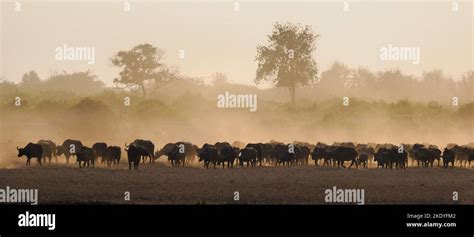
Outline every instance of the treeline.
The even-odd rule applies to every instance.
[[[295,106],[291,106],[288,102],[277,102],[267,99],[268,95],[258,99],[257,112],[250,112],[248,108],[228,109],[221,109],[216,106],[216,97],[188,90],[177,96],[164,99],[152,98],[143,98],[139,95],[128,92],[109,89],[104,89],[100,92],[82,97],[77,95],[68,97],[53,98],[49,97],[45,98],[24,93],[19,105],[13,97],[3,100],[0,104],[0,110],[5,117],[20,115],[28,119],[41,118],[55,120],[55,118],[81,118],[85,121],[94,121],[98,119],[107,123],[107,120],[136,120],[142,122],[151,122],[156,119],[165,120],[186,121],[195,118],[213,117],[218,115],[229,116],[233,114],[243,117],[252,117],[264,120],[282,122],[279,120],[298,121],[306,121],[317,126],[341,125],[340,123],[348,122],[347,126],[351,127],[351,122],[364,121],[372,121],[375,117],[386,121],[391,120],[397,123],[406,123],[415,126],[419,123],[434,121],[447,121],[454,123],[461,121],[468,125],[474,117],[474,102],[461,103],[457,106],[445,105],[435,101],[425,102],[405,99],[393,102],[381,100],[368,100],[351,97],[347,105],[339,98],[314,101],[302,101]],[[214,88],[211,94],[221,91]],[[244,92],[246,88],[236,88]],[[211,86],[201,86],[206,88]]]
[[[322,72],[320,81],[314,85],[313,90],[306,90],[306,92],[317,92],[320,97],[341,96],[346,96],[380,100],[395,101],[405,99],[412,101],[437,101],[441,103],[450,103],[453,97],[457,97],[461,101],[466,102],[473,101],[474,85],[474,71],[470,70],[459,78],[453,78],[439,70],[425,71],[421,77],[403,74],[399,69],[394,69],[376,72],[373,72],[364,67],[353,69],[342,63],[335,62],[329,70]]]
[[[342,63],[336,62],[327,70],[322,72],[319,80],[309,86],[297,88],[296,103],[301,105],[330,99],[346,97],[367,100],[383,100],[389,102],[395,102],[401,100],[424,102],[435,102],[445,105],[451,104],[455,96],[461,105],[474,101],[474,71],[468,71],[460,78],[455,79],[445,74],[440,70],[435,70],[424,73],[421,78],[404,74],[399,70],[389,70],[378,72],[373,72],[365,68],[353,69]],[[139,91],[132,88],[124,90],[113,87],[106,87],[91,71],[71,73],[65,72],[53,74],[49,78],[42,80],[33,70],[23,76],[21,82],[15,84],[6,80],[0,80],[0,99],[9,101],[18,96],[25,98],[31,102],[38,99],[63,100],[74,100],[108,91],[112,91],[119,94],[129,94],[133,96],[140,96]],[[266,89],[262,89],[252,86],[229,83],[225,75],[216,72],[213,76],[211,81],[206,83],[204,79],[183,76],[179,75],[173,80],[157,87],[155,84],[147,85],[153,93],[149,94],[146,99],[159,99],[167,103],[174,99],[187,93],[192,93],[214,101],[216,95],[228,91],[235,93],[252,94],[258,94],[260,100],[288,103],[286,88],[277,87]]]
[[[14,106],[14,100],[0,102],[0,127],[3,139],[17,138],[21,140],[38,139],[45,136],[60,139],[75,137],[83,139],[109,139],[143,137],[158,139],[162,142],[177,140],[195,140],[200,142],[215,141],[219,139],[237,139],[249,141],[265,141],[277,136],[280,140],[317,139],[331,141],[343,141],[350,139],[364,141],[378,141],[389,140],[393,142],[406,141],[414,142],[418,140],[425,142],[442,143],[453,141],[464,143],[472,141],[474,110],[474,102],[462,104],[456,107],[442,105],[436,102],[416,102],[405,100],[396,102],[374,101],[351,99],[349,107],[344,106],[339,98],[309,103],[300,103],[296,107],[289,104],[263,100],[258,100],[258,110],[250,113],[248,109],[221,109],[216,106],[216,101],[197,93],[187,92],[180,96],[165,102],[158,99],[143,99],[137,95],[130,97],[130,105],[125,105],[124,97],[130,96],[129,93],[106,90],[91,96],[66,100],[58,100],[35,98],[23,101],[21,106]]]

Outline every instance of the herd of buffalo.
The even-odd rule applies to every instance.
[[[138,169],[139,161],[153,163],[162,156],[166,156],[173,167],[194,163],[196,158],[203,163],[206,168],[219,166],[231,168],[235,165],[251,167],[266,165],[285,165],[289,166],[300,165],[307,165],[311,159],[315,165],[345,167],[345,162],[350,162],[349,169],[353,166],[367,168],[369,163],[376,162],[377,167],[403,169],[407,167],[410,159],[413,166],[416,162],[417,166],[432,167],[436,161],[439,167],[441,160],[444,168],[454,167],[456,162],[459,166],[470,167],[474,157],[474,149],[468,145],[462,146],[454,144],[448,144],[442,152],[436,145],[418,144],[401,144],[397,146],[392,144],[355,144],[351,142],[335,143],[328,145],[323,143],[311,144],[304,142],[296,142],[289,144],[274,141],[267,143],[244,143],[237,141],[231,144],[227,142],[218,142],[214,144],[205,144],[200,148],[192,143],[186,142],[169,143],[155,152],[155,145],[149,140],[137,139],[125,146],[129,165],[129,169]],[[30,164],[30,158],[37,158],[40,165],[48,159],[50,164],[53,158],[64,155],[68,164],[72,156],[76,157],[79,167],[94,166],[96,162],[105,163],[109,166],[118,166],[122,155],[121,146],[110,146],[102,142],[97,142],[91,147],[84,146],[81,141],[68,139],[58,146],[52,140],[41,140],[36,143],[29,143],[23,148],[17,147],[18,157],[27,156],[26,166]]]

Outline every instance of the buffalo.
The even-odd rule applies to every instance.
[[[155,146],[151,141],[147,140],[135,139],[131,144],[132,146],[132,144],[138,147],[142,147],[146,152],[146,154],[142,155],[143,164],[144,162],[145,164],[146,158],[149,158],[149,163],[154,163],[155,158],[154,157],[154,152]]]
[[[296,147],[292,144],[287,145],[283,144],[277,144],[274,149],[275,149],[277,156],[275,165],[277,166],[281,164],[281,165],[285,165],[286,164],[287,166],[294,165],[295,159],[296,159],[296,155],[295,153],[299,150],[294,148]]]
[[[18,153],[18,157],[26,156],[27,158],[27,160],[25,165],[30,165],[30,162],[31,158],[37,158],[38,162],[39,165],[42,166],[43,150],[42,146],[39,144],[29,143],[23,148],[21,148],[17,147]]]
[[[86,166],[86,164],[89,168],[91,164],[93,168],[95,165],[96,157],[93,149],[89,147],[83,146],[80,151],[76,153],[77,161],[79,165],[80,168],[82,168]]]
[[[168,154],[173,150],[176,145],[175,143],[168,143],[161,149],[156,151],[154,155],[155,160],[156,159],[158,159],[162,156],[168,156]],[[169,157],[168,157],[168,161],[171,161]]]
[[[40,140],[39,139],[38,144],[41,144],[44,150],[43,153],[45,157],[45,149],[44,149],[47,145],[46,152],[47,153],[49,154],[49,150],[51,151],[51,155],[50,157],[54,157],[57,163],[57,147],[55,143],[53,141],[49,140]],[[51,162],[51,158],[49,159],[49,163]]]
[[[309,156],[311,152],[310,149],[310,147],[306,145],[302,145],[301,143],[295,145],[296,155],[296,164],[307,165],[308,163]]]
[[[365,154],[367,155],[367,159],[370,164],[373,161],[375,152],[375,149],[367,144],[357,144],[356,146],[356,150],[358,153],[359,154]]]
[[[104,153],[104,159],[106,162],[109,167],[113,162],[113,164],[118,166],[121,158],[121,148],[117,146],[108,146]]]
[[[326,164],[328,156],[328,155],[325,148],[321,147],[315,147],[312,153],[311,154],[312,160],[314,160],[315,166],[316,166],[320,165],[318,163],[319,160],[324,160],[324,163],[322,164]]]
[[[147,156],[149,155],[149,151],[144,148],[144,147],[133,144],[128,145],[130,146],[125,145],[126,147],[125,151],[127,152],[129,166],[129,170],[131,170],[132,166],[132,162],[133,163],[134,169],[137,170],[139,166],[140,161],[143,156]]]
[[[375,155],[374,161],[378,162],[377,163],[377,167],[381,166],[383,168],[388,168],[392,169],[394,164],[397,169],[406,169],[406,166],[408,158],[408,154],[406,151],[395,146],[381,146],[377,151]]]
[[[204,162],[204,166],[207,168],[209,168],[209,164],[213,163],[214,168],[216,168],[217,163],[219,159],[219,156],[217,148],[213,145],[207,144],[208,143],[204,144],[202,148],[197,150],[197,153],[199,158],[199,162]]]
[[[173,166],[178,166],[182,164],[184,166],[186,162],[189,163],[193,163],[197,154],[196,152],[197,148],[198,147],[188,142],[178,142],[176,143],[170,143],[166,144],[163,148],[156,152],[154,156],[155,159],[159,159],[162,155],[168,156],[168,160],[172,165]]]
[[[323,165],[327,165],[329,166],[331,162],[331,157],[330,159],[329,154],[331,151],[330,146],[320,142],[318,142],[314,148],[311,154],[312,160],[314,160],[316,166],[320,165],[318,163],[319,160],[323,160]]]
[[[369,168],[367,166],[367,164],[369,157],[367,153],[361,153],[358,157],[357,163],[358,161],[359,165],[362,165],[364,169],[365,168]]]
[[[257,152],[257,161],[261,167],[262,165],[264,160],[263,153],[263,144],[261,143],[250,143],[245,146],[247,147],[245,148],[250,147],[254,148]]]
[[[178,143],[174,144],[171,151],[166,154],[171,162],[172,165],[175,166],[180,166],[181,164],[184,166],[185,166],[186,154],[186,146],[182,143]]]
[[[42,159],[44,163],[46,163],[46,159],[48,159],[50,165],[53,154],[50,144],[46,143],[36,143],[39,144],[43,148]]]
[[[412,149],[413,151],[414,158],[417,162],[417,163],[419,167],[421,162],[421,165],[426,167],[430,166],[433,167],[434,160],[439,160],[440,158],[441,152],[439,149],[431,147],[427,148],[422,144],[415,144]]]
[[[98,142],[94,144],[93,144],[92,148],[94,152],[96,159],[101,158],[101,163],[104,163],[105,161],[104,156],[108,146],[107,145],[107,144],[102,142]]]
[[[469,155],[470,151],[468,147],[467,146],[463,146],[455,145],[454,146],[452,149],[455,154],[455,161],[457,161],[461,167],[465,166],[469,161]]]
[[[185,164],[185,160],[186,158],[184,149],[184,145],[181,145],[177,144],[179,145],[174,145],[172,150],[168,153],[167,154],[168,157],[171,162],[172,166],[177,166],[179,167],[182,163],[183,167]]]
[[[248,168],[250,166],[254,168],[257,162],[257,151],[255,148],[251,147],[245,147],[244,149],[240,150],[239,159],[239,164],[242,168],[243,167],[245,162]]]
[[[228,168],[232,168],[236,158],[238,157],[239,151],[240,149],[237,147],[232,147],[229,143],[225,142],[221,143],[217,142],[219,143],[214,144],[218,151],[218,165],[222,164],[222,167],[225,168],[225,164],[227,161],[227,166]]]
[[[434,155],[434,159],[437,160],[438,168],[440,165],[442,151],[435,145],[429,145],[428,148],[433,154]]]
[[[383,153],[386,152],[385,149],[386,148],[379,148],[375,154],[374,155],[374,161],[377,162],[377,168],[379,167],[384,168],[388,168],[390,161],[386,154],[385,156]]]
[[[356,169],[358,167],[358,163],[356,159],[358,155],[357,151],[352,147],[340,146],[330,153],[330,157],[332,157],[337,163],[338,167],[341,167],[346,168],[343,163],[346,161],[351,161],[351,163],[349,167],[348,168],[350,169],[354,163],[356,165]]]
[[[268,143],[263,144],[263,150],[265,150],[266,162],[266,163],[270,163],[272,165],[276,165],[277,162],[278,152],[275,148],[278,144],[284,144],[279,142],[273,141],[271,141]]]
[[[455,156],[455,152],[451,149],[445,148],[442,155],[443,160],[443,164],[444,168],[448,168],[450,162],[452,164],[452,168],[454,168]]]
[[[66,162],[69,163],[69,158],[76,155],[76,153],[82,149],[83,145],[80,141],[76,140],[68,139],[64,141],[62,145],[58,146],[57,147],[57,155],[59,156],[63,154],[64,154],[66,158]]]

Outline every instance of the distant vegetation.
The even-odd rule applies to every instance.
[[[14,137],[19,139],[34,140],[45,137],[57,140],[68,138],[107,140],[142,137],[162,141],[191,140],[197,143],[209,141],[214,142],[219,140],[266,141],[273,139],[282,141],[305,140],[323,140],[332,141],[355,140],[389,142],[403,141],[408,142],[457,142],[461,144],[471,142],[474,130],[474,105],[465,88],[460,87],[460,82],[448,81],[444,82],[452,85],[452,91],[444,89],[418,89],[425,93],[417,95],[415,90],[393,94],[388,86],[394,88],[396,84],[377,83],[345,90],[340,90],[328,84],[315,84],[313,88],[301,88],[300,98],[294,107],[288,103],[287,90],[277,89],[260,90],[251,86],[229,84],[223,81],[214,85],[201,84],[198,80],[180,79],[163,86],[152,96],[144,98],[139,94],[129,91],[104,87],[90,75],[86,78],[82,72],[77,78],[84,81],[74,89],[69,88],[68,83],[60,83],[77,75],[73,74],[55,75],[53,81],[48,80],[40,81],[38,86],[31,87],[26,83],[14,84],[6,81],[0,84],[1,141]],[[216,95],[226,91],[237,93],[254,93],[258,95],[258,110],[252,113],[247,109],[219,109],[216,105]],[[350,103],[348,107],[343,106],[342,95],[350,95]],[[452,106],[451,95],[459,95],[459,106]],[[356,97],[356,91],[368,90],[373,88],[379,92],[363,93]],[[331,87],[335,92],[330,96],[318,86],[324,85],[328,91]],[[14,105],[16,96],[22,97],[22,105],[18,107]],[[124,106],[124,97],[130,97],[130,106]],[[57,85],[53,91],[48,88],[49,82]],[[377,79],[377,75],[374,80],[397,80],[393,77]],[[442,87],[437,83],[429,83],[433,87]],[[417,82],[419,88],[423,88],[423,81]],[[415,99],[409,96],[403,96],[414,92]],[[321,83],[327,78],[324,73]]]
[[[414,142],[467,143],[473,141],[474,127],[474,71],[470,70],[460,78],[453,78],[439,70],[426,71],[420,78],[405,74],[398,69],[391,69],[375,72],[367,68],[351,68],[341,62],[334,62],[330,68],[321,71],[312,55],[318,35],[307,26],[277,23],[268,38],[268,46],[257,46],[256,84],[264,81],[272,83],[275,87],[262,90],[255,86],[229,83],[225,74],[216,71],[208,84],[203,78],[183,75],[164,63],[164,50],[149,44],[141,44],[111,56],[111,63],[121,70],[114,82],[115,87],[108,87],[91,71],[54,73],[47,78],[40,78],[34,70],[26,72],[19,83],[13,83],[4,79],[0,79],[0,130],[3,140],[12,138],[34,140],[41,138],[62,139],[74,137],[79,139],[112,140],[120,137],[119,141],[140,137],[165,141],[184,140],[198,142],[230,140],[263,141],[274,139],[282,141],[307,140],[325,140],[331,142],[335,140],[398,142]],[[234,94],[254,94],[258,95],[257,112],[251,112],[247,109],[223,109],[217,107],[217,95],[227,92]],[[289,88],[291,100],[287,100]],[[16,105],[20,98],[21,106]]]
[[[297,104],[303,104],[343,97],[358,98],[366,100],[383,100],[389,102],[395,102],[401,100],[425,102],[435,102],[445,105],[452,104],[453,97],[457,97],[460,105],[474,101],[474,71],[469,71],[455,81],[452,77],[446,75],[440,70],[425,72],[421,78],[403,74],[399,69],[373,72],[365,68],[352,69],[340,62],[336,62],[327,70],[322,72],[320,80],[308,86],[299,89]],[[123,90],[114,87],[110,88],[105,86],[91,71],[70,73],[64,72],[52,75],[46,79],[41,80],[33,70],[24,75],[20,83],[14,83],[4,79],[0,81],[0,99],[4,101],[10,101],[17,96],[22,96],[36,101],[47,99],[66,101],[84,97],[97,95],[105,92],[125,95],[140,96],[141,90]],[[200,94],[214,100],[214,93],[221,93],[226,90],[236,93],[257,93],[260,100],[269,100],[281,103],[288,103],[287,96],[282,97],[282,93],[288,94],[281,88],[259,89],[254,86],[235,84],[230,84],[223,73],[217,73],[213,75],[212,85],[208,85],[204,83],[202,78],[196,78],[178,75],[172,81],[156,89],[152,84],[148,90],[155,89],[155,93],[146,98],[165,100],[182,96],[189,92]]]

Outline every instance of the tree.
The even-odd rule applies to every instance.
[[[376,75],[371,72],[368,68],[363,67],[359,67],[359,68],[353,71],[352,80],[352,86],[367,89],[374,84],[376,79]]]
[[[211,82],[213,86],[221,86],[226,85],[228,84],[228,80],[226,75],[222,73],[218,72],[212,75],[212,77]]]
[[[444,89],[445,86],[449,86],[447,84],[451,82],[448,79],[444,74],[442,70],[436,69],[435,70],[427,71],[423,72],[423,83],[425,88],[431,90],[435,91],[439,89]]]
[[[32,87],[34,88],[38,86],[41,82],[40,78],[34,70],[32,70],[23,75],[21,83],[22,86],[31,88]]]
[[[0,76],[0,99],[5,100],[6,98],[10,99],[11,97],[17,93],[17,85],[14,83],[7,80],[2,76],[1,78]]]
[[[92,74],[92,71],[88,70],[83,72],[77,72],[69,73],[65,71],[51,75],[48,79],[43,82],[43,88],[52,91],[65,91],[83,95],[88,95],[100,92],[104,89],[104,83],[96,78],[98,77]]]
[[[463,94],[467,99],[474,98],[473,96],[474,94],[474,71],[472,70],[470,70],[463,74],[461,80],[458,84],[460,89]]]
[[[162,62],[164,58],[164,51],[149,44],[141,44],[129,50],[125,51],[119,51],[111,60],[112,64],[123,69],[119,74],[119,78],[114,78],[114,83],[124,85],[124,88],[138,88],[141,92],[143,97],[147,97],[147,83],[153,82],[155,85],[155,89],[164,82],[170,81],[176,74],[171,70]]]
[[[274,26],[272,33],[268,35],[268,46],[257,46],[257,53],[256,60],[258,64],[255,81],[257,85],[262,81],[270,81],[278,87],[288,87],[291,99],[291,104],[295,105],[295,93],[296,87],[311,84],[316,80],[318,71],[316,63],[312,55],[316,48],[315,43],[320,34],[315,34],[312,30],[310,26],[304,26],[288,22],[283,24],[276,22]]]
[[[346,65],[343,63],[337,61],[332,64],[330,69],[323,71],[321,75],[321,79],[319,83],[320,86],[326,89],[338,89],[346,87],[349,87],[353,71]]]

